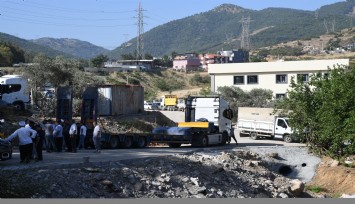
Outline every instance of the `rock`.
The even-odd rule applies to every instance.
[[[304,184],[303,182],[297,179],[295,179],[291,181],[291,187],[290,185],[289,190],[294,196],[298,196],[302,194],[304,190],[305,185]]]
[[[276,196],[279,198],[289,198],[289,196],[285,193],[280,193]]]
[[[192,177],[191,176],[190,181],[197,186],[199,186],[199,182],[198,184],[199,178],[198,177],[194,178]]]
[[[219,190],[218,192],[217,190],[217,195],[221,196],[222,197],[224,193],[222,192],[224,191]]]
[[[182,180],[182,182],[186,183],[187,181],[188,183],[189,179],[188,177],[184,177]]]
[[[205,198],[207,197],[203,194],[198,194],[193,196],[196,198]]]
[[[103,185],[109,186],[112,186],[113,184],[113,182],[109,180],[106,179],[101,182]]]
[[[350,195],[346,194],[341,194],[343,195],[339,198],[355,198],[355,194]]]
[[[196,192],[201,193],[205,195],[206,193],[207,188],[204,186],[201,187],[196,190],[198,191]]]
[[[335,160],[334,159],[330,165],[331,167],[335,167],[339,165],[339,161]]]
[[[266,155],[271,158],[278,159],[279,157],[278,153],[274,153],[276,152],[268,154]]]

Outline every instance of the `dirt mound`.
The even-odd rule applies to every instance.
[[[348,194],[355,194],[355,187],[354,183],[355,179],[355,168],[346,167],[341,165],[334,164],[334,160],[330,158],[325,157],[319,165],[317,169],[316,174],[312,180],[307,186],[320,187],[321,189],[321,193],[325,193],[330,194],[334,196],[339,196],[343,194],[343,193]]]

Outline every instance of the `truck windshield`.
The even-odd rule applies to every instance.
[[[289,119],[285,119],[285,121],[288,127],[290,127],[289,123]]]

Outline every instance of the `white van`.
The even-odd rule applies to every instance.
[[[23,78],[19,75],[5,75],[1,77],[0,78],[0,100],[2,100],[10,104],[14,105],[17,109],[22,110],[26,109],[26,108],[30,103],[30,92],[28,86],[27,79]]]

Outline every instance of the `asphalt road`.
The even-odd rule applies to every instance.
[[[76,153],[69,153],[65,152],[59,153],[48,153],[43,150],[43,161],[36,162],[32,162],[29,164],[20,164],[18,148],[14,148],[13,157],[12,159],[5,161],[0,161],[0,170],[3,169],[26,168],[30,167],[60,168],[71,167],[76,165],[91,164],[114,162],[126,159],[130,159],[151,157],[171,155],[195,151],[213,151],[218,152],[231,150],[252,147],[262,147],[303,146],[305,144],[293,143],[286,143],[281,140],[276,139],[272,140],[263,139],[259,140],[253,140],[248,137],[244,137],[240,138],[238,132],[235,131],[239,145],[235,145],[234,140],[230,145],[220,146],[215,146],[203,148],[195,148],[185,145],[180,148],[158,147],[152,147],[132,149],[103,149],[100,154],[94,153],[92,149],[84,150],[80,150]],[[167,116],[176,122],[183,121],[184,116],[184,112],[172,111],[161,111]],[[84,163],[85,157],[89,157],[89,163]]]

